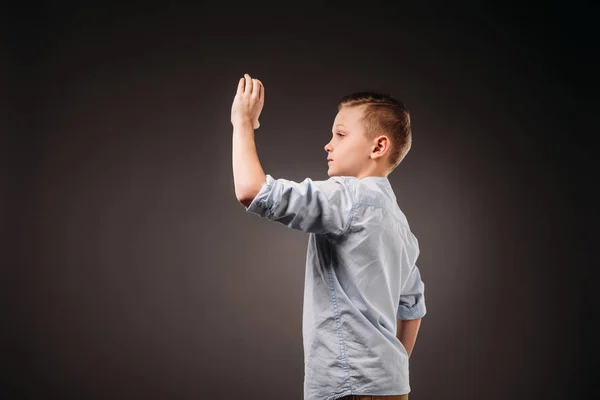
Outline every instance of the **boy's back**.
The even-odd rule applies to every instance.
[[[333,400],[349,395],[398,395],[410,392],[408,360],[408,353],[396,336],[397,319],[407,320],[420,318],[425,315],[424,286],[416,263],[419,253],[418,241],[411,232],[406,217],[398,206],[394,192],[387,177],[368,176],[361,179],[351,176],[334,176],[325,181],[314,181],[308,178],[301,182],[278,179],[266,174],[266,182],[246,210],[292,228],[310,233],[307,252],[303,313],[303,339],[305,363],[304,400]]]

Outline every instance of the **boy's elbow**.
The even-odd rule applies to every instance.
[[[257,193],[255,190],[245,190],[245,191],[238,193],[236,193],[236,197],[239,202],[247,208],[252,202],[255,198]]]
[[[250,207],[249,206],[252,202],[254,198],[247,197],[243,198],[238,197],[238,201],[246,208]]]
[[[247,208],[252,202],[260,191],[262,187],[263,183],[257,185],[253,185],[240,190],[236,190],[236,196],[237,200]]]

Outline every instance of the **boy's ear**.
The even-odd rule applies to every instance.
[[[386,151],[390,144],[388,139],[386,136],[382,136],[377,139],[377,142],[373,149],[373,152],[377,153],[381,153],[385,151]]]

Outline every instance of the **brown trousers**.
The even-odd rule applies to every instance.
[[[380,395],[351,395],[342,397],[337,400],[408,400],[408,394],[404,394],[402,395],[384,395],[386,396]]]

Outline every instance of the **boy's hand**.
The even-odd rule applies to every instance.
[[[253,79],[246,73],[243,78],[241,78],[238,84],[237,92],[234,98],[231,111],[231,123],[234,125],[249,119],[253,124],[253,128],[256,129],[261,125],[258,120],[264,104],[264,88],[261,82],[257,79]]]

